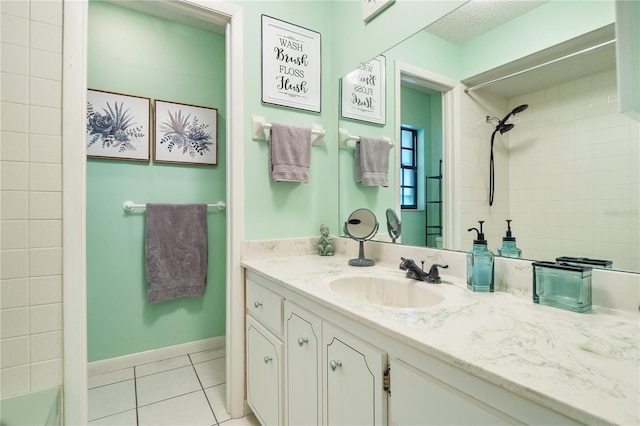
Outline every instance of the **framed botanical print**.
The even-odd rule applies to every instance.
[[[98,158],[149,162],[150,156],[150,98],[122,94],[92,89],[88,89],[87,96],[86,155],[90,158]]]
[[[218,130],[218,109],[211,107],[205,107],[166,101],[155,100],[155,129],[154,162],[205,165],[217,165],[218,142],[217,138]]]

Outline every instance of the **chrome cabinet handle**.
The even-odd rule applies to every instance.
[[[267,355],[268,356],[264,356],[264,360],[265,364],[266,364],[272,361],[273,359],[272,357]]]
[[[337,368],[342,366],[342,364],[340,360],[331,360],[330,363],[329,363],[332,370],[333,371],[335,371]]]
[[[257,301],[254,303],[254,307],[256,308],[260,308],[263,305],[262,302]]]
[[[299,336],[298,341],[299,346],[303,346],[306,343],[308,343],[308,338],[304,337],[300,337]]]

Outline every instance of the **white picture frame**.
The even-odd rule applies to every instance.
[[[155,127],[154,162],[159,163],[189,164],[196,165],[213,166],[217,165],[218,144],[218,108],[199,106],[167,101],[155,100]]]
[[[342,78],[341,87],[341,114],[342,118],[353,119],[382,125],[386,125],[386,83],[385,78],[386,72],[386,59],[383,55],[379,55]]]
[[[282,106],[320,113],[321,107],[321,37],[320,33],[276,19],[266,15],[262,15],[262,102]]]
[[[376,16],[395,2],[395,0],[362,0],[362,7],[363,21],[367,22],[371,20]]]

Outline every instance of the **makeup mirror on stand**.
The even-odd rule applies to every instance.
[[[351,238],[359,242],[359,254],[358,258],[349,260],[348,264],[351,266],[355,266],[362,267],[375,265],[375,261],[371,259],[366,259],[364,255],[364,241],[371,239],[377,232],[379,225],[373,212],[368,209],[361,208],[352,212],[344,226],[344,232]]]

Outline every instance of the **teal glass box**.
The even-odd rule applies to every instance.
[[[609,260],[593,259],[581,257],[575,257],[564,256],[556,258],[556,262],[560,263],[564,263],[573,264],[580,266],[589,266],[598,269],[612,269],[612,261]]]
[[[591,310],[592,304],[592,286],[591,281],[592,267],[549,262],[533,262],[533,302],[581,313]]]

